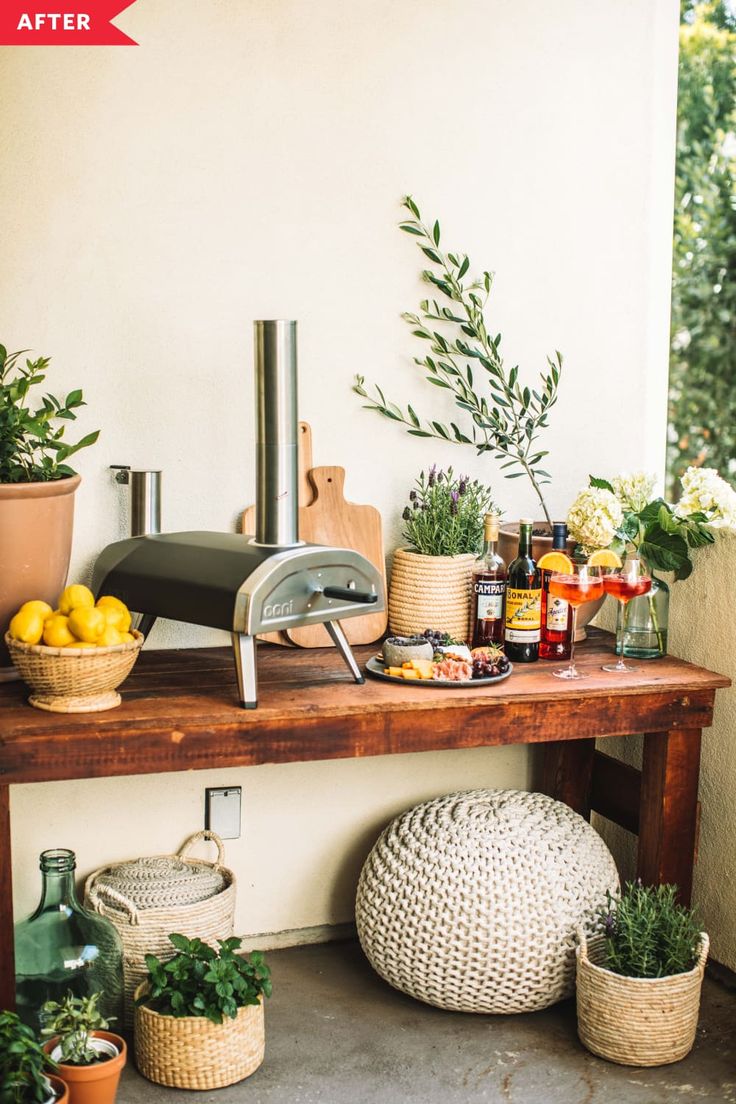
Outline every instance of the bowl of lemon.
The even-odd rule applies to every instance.
[[[13,663],[21,677],[32,690],[28,703],[40,709],[60,713],[96,712],[116,707],[122,701],[117,689],[130,672],[143,644],[143,634],[131,629],[131,614],[123,602],[113,595],[103,595],[96,601],[91,591],[80,583],[65,587],[55,609],[44,601],[34,600],[24,603],[11,620],[5,638]]]

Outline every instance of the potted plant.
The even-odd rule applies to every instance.
[[[22,1023],[16,1012],[2,1011],[0,1015],[0,1104],[68,1104],[68,1087],[57,1077],[50,1075],[48,1071],[57,1068],[42,1048],[30,1027]]]
[[[459,423],[420,418],[410,404],[404,409],[387,399],[379,386],[371,396],[362,376],[357,376],[353,390],[368,401],[365,407],[405,426],[411,436],[434,438],[473,447],[479,455],[489,452],[499,460],[507,478],[525,477],[530,483],[545,517],[534,525],[536,559],[551,548],[552,519],[541,488],[551,479],[543,465],[548,452],[539,446],[540,431],[547,429],[549,412],[556,401],[562,366],[561,353],[547,359],[547,371],[542,371],[536,387],[520,383],[518,365],[508,370],[500,351],[501,333],[495,333],[485,313],[495,274],[485,270],[478,278],[469,278],[470,260],[466,254],[442,251],[440,222],[425,223],[413,198],[407,195],[402,204],[408,213],[399,228],[416,239],[417,245],[433,267],[423,270],[422,277],[437,298],[421,300],[419,313],[403,314],[414,335],[429,344],[429,353],[414,360],[429,383],[449,393],[460,412]],[[518,548],[518,527],[501,528],[499,551],[508,564],[515,556]]]
[[[681,480],[683,494],[677,503],[671,504],[654,494],[655,479],[643,472],[624,473],[610,480],[590,476],[589,485],[579,493],[569,510],[567,520],[570,535],[583,556],[596,549],[610,548],[619,555],[632,554],[642,559],[652,572],[652,587],[648,594],[631,600],[626,606],[619,606],[616,649],[619,654],[641,658],[657,658],[667,652],[669,586],[653,571],[673,572],[675,580],[688,578],[693,569],[691,550],[714,543],[713,528],[736,525],[736,492],[714,470],[689,468]]]
[[[51,603],[64,586],[70,558],[73,521],[74,495],[81,479],[66,462],[76,451],[95,443],[99,431],[92,432],[73,444],[63,440],[67,422],[75,419],[77,410],[84,405],[82,390],[72,390],[63,401],[46,392],[37,402],[31,402],[30,393],[44,382],[50,361],[48,357],[24,358],[25,351],[10,353],[0,344],[0,667],[9,663],[3,637],[12,613],[26,600],[39,599]]]
[[[701,987],[709,943],[707,934],[701,932],[694,911],[677,903],[675,885],[647,886],[628,882],[619,898],[608,898],[608,905],[599,915],[601,933],[588,941],[581,931],[577,951],[577,999],[578,1037],[593,1054],[622,1065],[654,1066],[677,1062],[692,1049],[697,1025]]]
[[[113,1104],[127,1052],[125,1041],[119,1036],[108,1032],[109,1021],[103,1017],[98,1007],[100,993],[96,992],[88,997],[74,997],[71,992],[61,1002],[47,1001],[41,1008],[42,1036],[48,1039],[44,1049],[58,1066],[61,1077],[70,1088],[70,1104]]]
[[[406,546],[395,551],[389,593],[389,625],[392,633],[401,636],[411,636],[432,627],[441,629],[463,642],[468,635],[472,566],[482,547],[484,514],[498,511],[493,503],[491,489],[465,476],[456,476],[451,467],[445,472],[433,465],[426,476],[422,471],[409,495],[409,503],[403,512],[404,525],[403,536]]]
[[[140,1072],[151,1081],[176,1088],[211,1090],[235,1083],[252,1074],[263,1061],[265,1044],[263,998],[271,995],[270,971],[259,951],[244,957],[237,954],[242,941],[235,937],[218,941],[218,950],[196,938],[191,940],[176,932],[168,937],[177,952],[168,962],[161,962],[155,955],[146,955],[149,976],[136,991],[135,1034],[136,1063]]]

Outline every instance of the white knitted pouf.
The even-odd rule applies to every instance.
[[[363,866],[357,893],[356,920],[361,946],[375,970],[392,986],[418,999],[442,1008],[476,1013],[517,1013],[541,1009],[573,993],[575,971],[574,934],[578,925],[590,930],[591,915],[620,887],[616,867],[607,846],[591,825],[567,806],[539,793],[478,790],[453,794],[419,805],[398,817],[383,832]]]

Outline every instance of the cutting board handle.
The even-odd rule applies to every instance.
[[[314,497],[312,505],[316,502],[318,498],[330,500],[344,500],[345,469],[337,466],[321,466],[308,471],[307,475],[314,492]]]

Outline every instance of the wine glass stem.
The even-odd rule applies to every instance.
[[[617,663],[617,669],[624,671],[627,669],[624,659],[625,636],[628,601],[621,601],[621,623],[620,646],[620,652]]]
[[[572,630],[571,639],[570,662],[570,670],[572,677],[577,674],[574,661],[575,643],[578,605],[571,605],[572,613]]]

